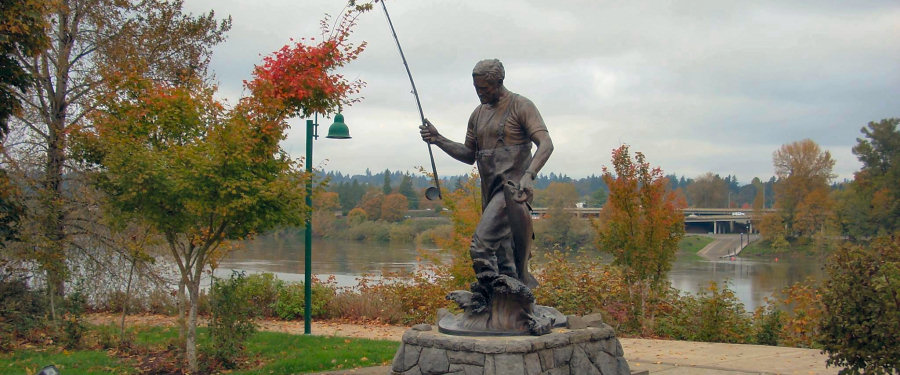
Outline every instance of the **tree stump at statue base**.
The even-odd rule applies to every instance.
[[[420,325],[404,333],[401,345],[394,357],[391,374],[423,374],[490,375],[513,374],[540,375],[561,374],[594,375],[631,375],[622,347],[612,328],[604,323],[599,326],[573,330],[555,328],[551,333],[540,336],[527,335],[519,336],[464,336],[450,335],[434,331],[427,325]]]

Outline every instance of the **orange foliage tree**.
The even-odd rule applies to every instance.
[[[368,220],[377,220],[381,218],[381,208],[384,201],[384,196],[382,192],[374,190],[370,190],[362,197],[358,206],[360,208],[365,212]]]
[[[333,233],[336,229],[336,219],[335,214],[340,208],[340,202],[338,193],[334,192],[320,191],[314,192],[314,209],[311,220],[312,221],[313,235],[321,237],[326,237]]]
[[[684,234],[684,222],[680,209],[685,207],[685,199],[668,189],[668,180],[663,177],[662,169],[650,167],[642,153],[636,152],[633,161],[630,156],[628,146],[624,145],[612,151],[612,160],[615,174],[604,167],[602,177],[610,191],[608,200],[602,211],[601,218],[595,222],[598,248],[615,256],[615,264],[625,267],[633,276],[634,280],[643,280],[648,279],[657,282],[664,280],[670,268],[678,247],[678,243]]]
[[[454,192],[442,192],[443,201],[448,210],[443,213],[450,218],[453,228],[450,238],[436,238],[435,242],[437,246],[450,252],[451,260],[447,268],[451,276],[452,286],[456,288],[467,287],[470,283],[475,281],[475,277],[470,252],[469,254],[471,240],[482,214],[482,204],[480,182],[478,172],[473,170]]]
[[[397,193],[384,196],[381,208],[381,219],[390,222],[397,222],[403,220],[404,216],[408,209],[408,203],[407,199],[404,195]]]
[[[596,242],[599,249],[614,255],[614,263],[624,268],[627,283],[632,286],[632,314],[644,330],[647,300],[650,292],[660,287],[675,258],[679,242],[684,234],[684,219],[680,209],[686,206],[684,198],[668,188],[669,184],[660,168],[651,168],[642,153],[636,152],[633,160],[626,144],[612,151],[612,161],[615,174],[604,166],[602,178],[609,188],[609,197],[601,212],[601,217],[594,222],[597,238]]]
[[[299,42],[283,48],[265,59],[253,72],[254,80],[245,83],[252,95],[241,99],[231,111],[214,98],[215,88],[207,86],[205,76],[187,76],[172,84],[154,82],[149,79],[125,77],[121,90],[101,99],[99,111],[90,116],[97,131],[81,133],[87,160],[96,164],[97,185],[108,194],[111,207],[120,215],[145,221],[164,235],[180,274],[180,290],[188,289],[189,305],[185,349],[190,373],[198,372],[196,345],[197,312],[200,296],[200,282],[204,269],[225,251],[218,251],[228,240],[239,240],[280,225],[298,225],[309,210],[304,201],[306,192],[296,188],[312,177],[301,170],[279,145],[288,126],[285,118],[290,115],[332,112],[353,101],[348,99],[362,83],[348,83],[332,70],[355,59],[363,48],[350,45],[348,38],[358,12],[349,12],[331,29],[326,19],[322,23],[325,39],[312,47]]]
[[[799,141],[784,145],[773,154],[773,162],[778,180],[775,186],[775,205],[779,210],[785,224],[789,236],[801,235],[800,227],[796,222],[799,208],[808,208],[830,206],[830,203],[822,203],[804,202],[811,194],[818,190],[822,190],[826,196],[822,199],[827,200],[828,183],[834,176],[832,170],[835,163],[828,151],[821,150],[818,144],[809,139]],[[820,193],[817,197],[823,197]]]

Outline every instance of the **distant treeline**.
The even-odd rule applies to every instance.
[[[740,185],[736,176],[732,175],[721,176],[710,172],[694,178],[672,174],[666,175],[671,190],[676,191],[680,190],[687,200],[689,206],[700,207],[750,207],[759,194],[764,197],[765,207],[773,207],[775,196],[773,188],[777,179],[772,175],[766,182],[757,177],[747,184]],[[328,190],[339,193],[343,209],[347,211],[357,205],[368,189],[379,189],[385,191],[386,183],[395,191],[407,183],[405,178],[419,194],[428,187],[432,186],[432,179],[418,172],[404,171],[392,171],[388,169],[374,173],[368,168],[364,174],[345,174],[333,171],[318,174],[320,179],[328,179]],[[590,197],[606,196],[600,192],[607,193],[608,189],[600,176],[595,175],[579,178],[573,178],[566,175],[552,172],[548,174],[540,174],[536,180],[536,188],[543,191],[552,183],[561,183],[572,184],[583,201],[591,203]],[[451,191],[456,190],[465,179],[466,175],[441,176],[441,185]],[[418,208],[418,201],[410,196],[410,208]],[[834,184],[833,188],[840,188],[840,184]]]

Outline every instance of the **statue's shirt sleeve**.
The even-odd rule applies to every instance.
[[[512,95],[508,98],[513,101],[507,104],[513,106],[504,124],[503,144],[508,145],[524,144],[530,142],[535,134],[542,131],[548,131],[540,113],[532,101],[520,95]],[[496,109],[481,105],[473,111],[468,122],[465,143],[467,147],[475,150],[495,148],[499,145],[498,141],[499,135],[497,122],[501,120],[507,106],[498,105]]]
[[[510,117],[505,124],[506,128],[505,143],[509,145],[523,144],[531,141],[535,133],[548,131],[540,113],[532,101],[520,95],[513,104],[514,106]]]

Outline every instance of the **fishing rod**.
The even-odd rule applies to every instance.
[[[388,12],[384,0],[381,1],[381,3],[386,17],[408,76],[412,87],[412,91],[421,117],[422,125],[426,125],[426,122],[417,90],[409,67]],[[434,179],[434,186],[426,189],[425,195],[428,200],[443,199],[440,190],[439,178],[437,173],[431,145],[431,143],[427,143],[429,156],[432,168]]]

